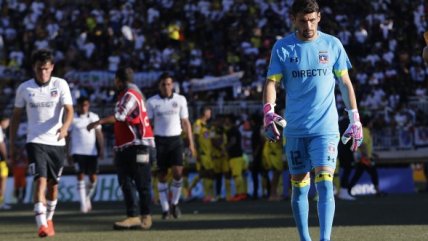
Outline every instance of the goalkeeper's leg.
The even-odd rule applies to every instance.
[[[329,172],[325,171],[321,171],[316,174],[315,181],[316,188],[318,192],[319,197],[317,206],[320,226],[320,240],[324,241],[330,240],[332,226],[335,209],[335,204],[333,188],[333,174]]]
[[[305,241],[311,241],[309,233],[308,224],[309,204],[308,199],[308,195],[310,187],[310,177],[303,180],[291,180],[292,186],[292,195],[291,202],[292,206],[293,214],[299,234],[300,240]]]

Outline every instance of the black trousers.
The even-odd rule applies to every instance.
[[[140,155],[148,155],[148,147],[144,146],[131,146],[126,148],[116,151],[115,164],[117,169],[118,181],[122,191],[126,207],[126,213],[128,217],[135,217],[141,215],[146,215],[150,214],[151,192],[150,193],[151,183],[151,166],[149,161],[142,160]]]

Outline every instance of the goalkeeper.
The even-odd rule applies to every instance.
[[[350,123],[342,138],[343,143],[352,142],[351,148],[354,152],[362,142],[362,127],[359,117],[354,90],[348,72],[351,65],[345,50],[340,41],[335,37],[317,30],[318,24],[321,19],[320,9],[316,0],[295,0],[291,8],[292,19],[296,31],[277,41],[271,50],[271,58],[264,89],[264,126],[267,139],[271,141],[277,141],[281,138],[278,126],[284,127],[284,135],[287,140],[285,147],[292,184],[292,194],[291,203],[294,217],[301,241],[311,241],[308,228],[308,216],[309,212],[308,195],[310,184],[310,171],[315,170],[315,184],[319,197],[317,206],[320,229],[320,240],[330,240],[332,226],[335,208],[333,189],[333,178],[337,156],[337,147],[339,140],[338,115],[335,102],[335,87],[337,82],[348,112]],[[276,97],[276,84],[281,81],[286,91],[286,97],[285,120],[274,112]]]

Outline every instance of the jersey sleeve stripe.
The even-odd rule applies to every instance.
[[[276,75],[272,75],[267,77],[269,80],[273,80],[273,81],[277,82],[281,80],[283,76],[282,74],[274,74]]]

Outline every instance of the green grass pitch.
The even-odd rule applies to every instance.
[[[143,240],[158,241],[258,241],[299,241],[297,231],[294,226],[289,200],[274,202],[262,200],[233,203],[224,202],[210,203],[194,202],[181,204],[183,215],[180,219],[164,221],[160,219],[160,206],[152,205],[154,221],[152,229],[148,231],[137,230],[129,231],[116,231],[112,229],[112,223],[124,218],[124,206],[122,202],[99,202],[93,204],[94,210],[88,214],[80,214],[78,203],[59,203],[54,219],[56,231],[55,237],[46,239],[72,241],[101,241],[120,240],[139,241]],[[336,200],[336,212],[331,240],[356,241],[366,240],[381,241],[385,240],[392,241],[409,241],[428,240],[428,194],[413,194],[411,195],[389,195],[385,197],[378,197],[372,196],[360,197],[355,201],[348,201]],[[38,240],[31,204],[21,206],[14,206],[12,210],[0,210],[0,241],[27,240]],[[313,241],[319,240],[316,202],[310,201],[310,230]]]

